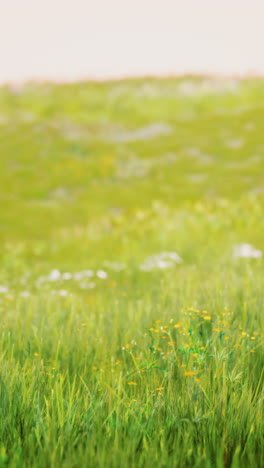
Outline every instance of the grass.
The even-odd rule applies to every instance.
[[[241,81],[186,77],[181,79],[149,79],[63,85],[29,83],[20,88],[0,87],[1,125],[0,192],[1,208],[0,301],[1,324],[0,339],[0,467],[175,467],[224,468],[261,467],[264,459],[263,386],[264,377],[263,328],[263,236],[264,150],[262,134],[264,81],[253,79]],[[234,257],[234,245],[251,244],[256,258]]]

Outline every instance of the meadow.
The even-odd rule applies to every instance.
[[[147,78],[99,83],[85,82],[71,84],[31,83],[1,86],[0,91],[0,319],[0,467],[81,468],[168,468],[262,468],[264,461],[264,355],[263,351],[264,153],[263,127],[264,109],[264,82],[260,79],[220,79],[205,76],[161,79]]]

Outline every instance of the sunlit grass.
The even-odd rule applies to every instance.
[[[264,459],[263,390],[263,322],[263,166],[262,107],[263,83],[259,80],[231,81],[223,82],[188,78],[180,80],[141,80],[106,83],[85,83],[61,86],[28,84],[21,90],[0,89],[1,113],[0,196],[1,200],[0,351],[0,466],[21,467],[181,467],[222,468],[261,467]],[[153,131],[164,129],[167,124],[167,134],[149,138]],[[148,139],[140,139],[145,131]]]

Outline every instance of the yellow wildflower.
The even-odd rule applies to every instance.
[[[182,323],[177,323],[174,325],[174,329],[175,327],[176,329],[181,327],[182,325]]]

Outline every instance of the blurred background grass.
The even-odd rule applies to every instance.
[[[246,194],[256,194],[264,191],[263,176],[263,154],[264,148],[262,132],[263,108],[263,82],[259,80],[223,80],[195,78],[157,80],[159,79],[118,81],[103,83],[85,83],[61,85],[29,83],[20,87],[0,87],[1,125],[1,177],[0,192],[2,207],[1,238],[46,238],[60,228],[69,228],[75,224],[83,226],[95,217],[120,210],[146,209],[153,200],[164,202],[173,208],[202,199],[228,198],[235,200]]]
[[[0,191],[1,213],[0,236],[3,251],[25,252],[27,259],[68,263],[87,263],[87,258],[112,258],[140,256],[147,251],[172,248],[176,244],[193,262],[202,255],[203,247],[218,242],[252,241],[263,247],[262,236],[259,223],[263,224],[261,212],[264,190],[264,145],[262,132],[264,87],[262,79],[222,79],[191,76],[177,79],[138,79],[98,83],[92,82],[60,85],[30,82],[23,85],[0,87],[0,123],[1,127]],[[256,210],[259,214],[257,221],[253,214]]]

